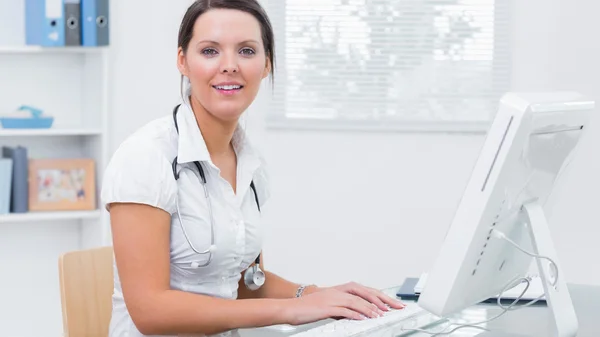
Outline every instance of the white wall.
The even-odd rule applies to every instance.
[[[396,134],[277,131],[266,130],[264,148],[270,161],[273,178],[274,200],[268,217],[270,228],[265,259],[271,268],[295,280],[332,284],[353,280],[379,287],[397,285],[405,276],[418,275],[433,263],[484,138],[480,135]],[[600,9],[600,4],[592,0],[518,1],[514,17],[513,90],[580,90],[596,99],[600,98],[600,43],[588,38],[588,32],[600,30],[600,24],[592,15]],[[600,137],[597,120],[582,141],[580,155],[573,164],[569,176],[564,176],[565,193],[557,197],[556,206],[550,218],[552,232],[564,270],[564,275],[569,282],[600,284],[600,271],[595,257],[600,256],[600,249],[596,243],[600,230],[596,227],[600,185],[600,160],[596,152]]]
[[[272,180],[273,198],[266,215],[269,228],[264,259],[269,269],[295,281],[329,285],[353,280],[378,287],[399,284],[403,278],[427,270],[435,257],[483,140],[483,135],[464,135],[266,130],[262,119],[268,94],[263,94],[250,111],[248,126],[269,161]],[[129,0],[112,2],[112,43],[111,128],[113,149],[129,134],[149,120],[169,113],[178,96],[179,79],[175,63],[178,24],[188,1]],[[594,0],[518,0],[515,16],[514,89],[523,90],[574,89],[599,97],[600,45],[587,33],[600,30],[600,24],[593,15],[600,10],[600,4]],[[595,196],[600,188],[600,161],[594,148],[600,136],[596,122],[583,140],[581,155],[573,165],[566,192],[560,196],[552,218],[552,230],[567,279],[572,282],[600,284],[600,271],[593,256],[600,256],[596,238],[600,232],[595,226],[600,199]],[[57,292],[39,299],[22,290],[19,295],[0,301],[0,323],[4,335],[20,337],[39,336],[58,336],[62,332]],[[25,268],[38,268],[23,247],[43,249],[43,242],[60,242],[72,234],[67,228],[49,228],[33,225],[26,229],[40,234],[27,241],[24,229],[0,228],[0,289],[26,289],[36,284],[44,284],[45,273],[37,279],[20,280],[17,275]],[[30,265],[20,266],[9,262],[16,254],[21,254],[21,261],[29,261]],[[54,255],[40,263],[55,265]],[[2,40],[22,41],[5,33]],[[14,0],[0,0],[0,14],[6,4]],[[21,322],[21,329],[10,322]],[[46,286],[48,292],[59,290]]]

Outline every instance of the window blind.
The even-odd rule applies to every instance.
[[[500,97],[508,89],[510,80],[509,15],[509,0],[269,0],[266,7],[272,21],[276,36],[276,73],[271,106],[267,115],[271,122],[297,123],[297,120],[365,125],[387,125],[391,123],[422,122],[487,122],[493,117]]]

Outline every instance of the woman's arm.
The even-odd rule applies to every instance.
[[[276,298],[277,299],[294,298],[298,289],[301,284],[294,283],[264,269],[264,261],[262,252],[261,251],[260,267],[264,272],[266,277],[265,284],[260,288],[254,291],[247,289],[244,282],[244,277],[245,270],[242,274],[238,286],[238,299]],[[315,292],[321,289],[314,285],[310,285],[305,288],[303,295],[307,295]],[[252,268],[253,264],[248,268]]]
[[[255,299],[264,298],[279,299],[294,298],[300,285],[289,281],[273,273],[269,272],[264,269],[264,260],[261,252],[260,266],[266,277],[265,284],[260,288],[255,291],[247,289],[244,282],[242,272],[238,288],[238,299]],[[397,309],[405,307],[401,302],[386,295],[381,291],[352,282],[332,287],[319,287],[312,285],[306,287],[302,295],[303,297],[314,293],[332,289],[361,298],[373,304],[380,310],[379,313],[388,310],[388,306]]]
[[[174,290],[170,289],[170,215],[164,210],[146,205],[126,203],[112,203],[110,209],[114,253],[125,302],[130,315],[138,330],[145,335],[161,335],[200,334],[211,335],[239,328],[248,328],[279,324],[304,324],[332,317],[343,317],[357,319],[364,317],[377,317],[381,312],[376,310],[372,303],[360,296],[355,296],[347,289],[335,287],[326,288],[307,296],[297,299],[286,299],[288,290],[294,288],[291,283],[269,273],[267,281],[272,283],[260,291],[275,298],[252,298],[240,300],[231,300]]]
[[[170,274],[169,245],[170,215],[162,210],[144,204],[111,204],[110,211],[114,253],[126,304],[133,321],[140,332],[147,335],[194,334],[202,333],[210,335],[238,328],[253,327],[286,323],[284,305],[285,301],[273,299],[252,299],[241,301],[222,299],[174,290],[170,290]]]

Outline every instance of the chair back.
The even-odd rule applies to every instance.
[[[107,337],[112,311],[113,277],[113,251],[112,247],[102,247],[85,250],[67,252],[59,257],[59,271],[64,337],[76,336]]]

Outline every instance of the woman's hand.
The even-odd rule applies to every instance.
[[[329,318],[346,318],[358,320],[366,318],[373,318],[380,317],[385,311],[389,310],[388,306],[395,309],[400,309],[404,308],[404,304],[397,300],[393,299],[377,290],[354,283],[349,283],[343,285],[325,288],[320,288],[315,292],[290,300],[286,304],[284,312],[286,322],[293,325],[305,324]]]
[[[332,287],[334,289],[363,298],[364,299],[377,306],[380,310],[384,311],[388,311],[388,306],[394,309],[401,309],[405,307],[405,306],[400,300],[392,298],[391,297],[376,289],[368,287],[353,282],[344,284]]]

